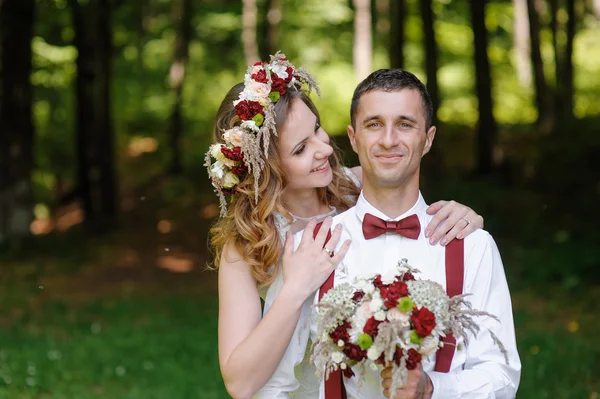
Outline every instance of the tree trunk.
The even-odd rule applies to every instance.
[[[261,60],[265,61],[269,61],[269,56],[274,54],[279,48],[280,23],[282,19],[283,12],[282,7],[282,0],[267,0],[265,20],[263,25],[264,29],[261,39],[261,44],[260,48]]]
[[[562,72],[561,81],[563,84],[563,90],[561,94],[562,104],[562,109],[560,113],[563,121],[567,122],[573,120],[574,94],[574,79],[573,62],[572,58],[573,54],[573,44],[576,31],[576,23],[575,0],[567,0],[566,5],[568,17],[568,21],[566,27],[566,43],[563,61],[561,71]]]
[[[97,28],[96,60],[98,68],[97,73],[97,102],[96,107],[97,111],[96,136],[100,155],[98,159],[98,168],[100,172],[98,188],[100,192],[99,197],[99,210],[102,222],[109,227],[114,221],[117,214],[117,189],[115,165],[114,132],[112,123],[111,100],[112,66],[112,57],[113,49],[111,23],[111,13],[110,0],[98,0],[97,17],[98,21]]]
[[[434,15],[432,7],[432,0],[422,0],[420,3],[424,34],[425,38],[425,51],[426,55],[425,59],[426,63],[425,67],[427,79],[427,88],[433,103],[433,123],[436,123],[436,116],[440,101],[439,89],[437,77],[438,63],[438,51],[435,37],[434,20]]]
[[[488,37],[488,33],[485,24],[485,7],[488,0],[469,0],[474,37],[475,55],[476,92],[478,99],[478,104],[479,118],[477,130],[477,138],[478,162],[477,171],[481,174],[487,174],[491,173],[495,166],[494,161],[494,148],[498,130],[496,122],[493,114],[492,90],[490,64],[487,53]]]
[[[30,81],[32,62],[31,42],[33,35],[35,4],[34,0],[3,0],[0,6],[0,44],[1,48],[0,69],[0,82],[2,82],[2,93],[0,97],[0,243],[10,240],[19,240],[29,234],[32,217],[33,199],[31,180],[31,175],[34,164],[33,146],[34,142],[34,128],[32,120],[32,87]]]
[[[170,71],[170,84],[171,88],[174,93],[175,100],[171,114],[169,130],[169,138],[171,150],[171,160],[169,171],[170,175],[178,175],[182,172],[181,157],[181,140],[183,127],[182,112],[183,88],[185,76],[185,70],[188,57],[189,47],[192,32],[191,23],[191,0],[177,0],[173,3],[174,7],[173,12],[174,23],[176,27],[176,33],[174,53]]]
[[[90,18],[84,19],[89,13],[89,4],[83,9],[77,0],[70,0],[74,30],[74,44],[77,49],[78,55],[76,61],[77,74],[75,85],[76,89],[75,112],[75,136],[77,167],[77,184],[84,216],[85,227],[92,230],[98,223],[98,216],[92,198],[92,182],[90,178],[93,164],[90,160],[90,150],[93,145],[93,134],[95,123],[94,102],[94,81],[96,73],[94,62],[94,50],[90,32]]]
[[[257,9],[256,0],[243,0],[242,23],[243,28],[242,31],[242,40],[245,59],[247,65],[251,65],[260,60],[259,59],[258,48],[256,35],[257,23]]]
[[[387,45],[385,48],[389,48],[388,40],[390,33],[390,0],[375,0],[376,18],[376,27],[375,29],[379,40]]]
[[[551,132],[553,128],[553,121],[551,97],[545,77],[543,60],[541,54],[540,25],[539,16],[534,3],[535,0],[526,0],[527,13],[529,21],[530,50],[531,62],[534,78],[536,106],[538,110],[538,117],[537,124],[539,132],[545,134]]]
[[[532,84],[532,79],[530,63],[529,34],[530,36],[529,28],[530,30],[527,9],[527,2],[530,0],[513,0],[514,14],[514,38],[515,60],[517,74],[519,82],[522,87],[528,87]]]
[[[372,71],[372,46],[371,13],[370,0],[352,0],[355,8],[354,31],[353,60],[356,79],[361,81],[369,75]]]
[[[405,40],[405,14],[407,9],[405,0],[391,0],[391,5],[390,9],[391,19],[390,40],[389,51],[390,67],[394,69],[397,68],[404,68],[404,53],[403,48]]]

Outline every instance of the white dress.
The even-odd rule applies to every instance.
[[[309,342],[303,360],[294,367],[294,373],[299,385],[290,390],[294,391],[285,397],[292,398],[314,398],[319,396],[319,382],[316,376],[316,368],[310,361],[310,349],[311,345]],[[286,217],[278,213],[275,214],[275,224],[280,234],[282,244],[288,231],[293,234],[304,229],[308,222],[315,217],[319,222],[330,216],[335,216],[338,212],[336,208],[332,207],[330,211],[326,213],[308,218],[300,217],[292,214],[294,220],[290,222]],[[313,299],[311,295],[303,305],[298,323],[291,339],[302,341],[302,337],[310,333],[310,316],[312,308]],[[260,290],[261,297],[264,301],[263,317],[268,311],[273,303],[283,284],[283,278],[281,265],[280,263],[279,271],[272,284],[267,288]],[[270,380],[252,399],[271,399],[280,397],[277,392],[272,391],[268,384],[277,382]],[[361,186],[360,182],[356,176],[351,172],[349,168],[343,168],[349,178],[359,187]]]

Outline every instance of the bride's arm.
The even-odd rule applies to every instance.
[[[261,321],[261,309],[258,289],[249,265],[234,247],[229,245],[224,248],[219,271],[219,358],[222,376],[229,394],[236,399],[251,398],[270,378],[282,359],[298,322],[303,304],[321,285],[334,270],[334,266],[342,260],[349,247],[348,242],[331,258],[323,248],[332,220],[328,218],[323,224],[321,231],[313,239],[313,232],[316,225],[315,219],[307,225],[297,250],[293,251],[294,243],[290,233],[285,243],[282,264],[283,284],[270,308]],[[341,229],[334,229],[331,239],[327,245],[335,249],[341,233]],[[305,348],[300,348],[303,355]]]
[[[304,299],[284,285],[269,311],[261,321],[261,305],[257,285],[248,263],[244,262],[236,249],[228,245],[223,254],[219,271],[219,358],[222,376],[229,394],[235,399],[244,399],[249,398],[264,385],[280,362],[296,326]]]

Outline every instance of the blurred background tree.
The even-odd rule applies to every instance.
[[[524,369],[519,397],[591,398],[598,394],[598,343],[590,337],[600,328],[593,315],[600,295],[599,164],[600,134],[600,0],[169,0],[0,0],[0,313],[0,397],[183,397],[225,397],[216,360],[216,310],[214,273],[203,271],[210,260],[206,244],[208,228],[219,210],[202,164],[217,107],[230,86],[241,81],[248,65],[281,49],[295,65],[307,67],[319,81],[323,94],[316,100],[325,128],[345,152],[347,164],[358,162],[345,137],[352,92],[358,82],[375,68],[407,68],[425,81],[435,103],[438,132],[433,150],[424,162],[423,191],[428,201],[451,198],[466,203],[485,217],[487,228],[499,242],[511,286]]]

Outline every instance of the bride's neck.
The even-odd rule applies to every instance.
[[[316,189],[310,190],[285,190],[282,194],[282,198],[285,208],[294,215],[307,218],[319,215],[325,213],[331,209],[320,201]]]

